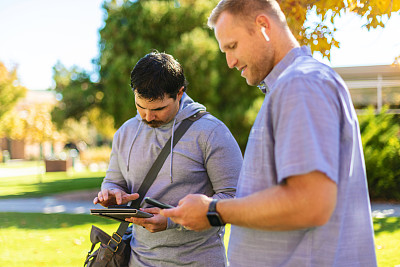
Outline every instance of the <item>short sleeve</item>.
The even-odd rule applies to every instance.
[[[289,79],[276,90],[276,98],[273,102],[272,113],[272,117],[275,140],[275,154],[278,177],[278,182],[282,182],[286,178],[290,176],[305,174],[314,171],[319,171],[325,173],[329,178],[338,183],[339,158],[340,142],[340,127],[339,104],[335,92],[334,84],[320,79],[302,78]]]

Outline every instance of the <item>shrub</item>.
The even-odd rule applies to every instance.
[[[360,127],[365,160],[369,190],[371,199],[400,200],[400,143],[399,132],[400,126],[395,120],[395,116],[390,114],[386,114],[387,108],[385,106],[379,114],[374,114],[374,108],[370,107],[366,115],[359,115]]]
[[[95,163],[99,164],[100,163],[104,163],[108,164],[110,155],[111,153],[111,148],[108,146],[103,146],[101,147],[92,147],[85,150],[80,153],[80,160],[85,166],[89,166],[91,164]]]

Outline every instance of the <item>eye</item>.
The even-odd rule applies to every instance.
[[[231,49],[235,49],[237,47],[237,43],[233,43],[235,44],[232,44],[227,48]]]

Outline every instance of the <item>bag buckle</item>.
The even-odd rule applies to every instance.
[[[119,246],[118,246],[122,240],[122,238],[118,233],[114,232],[107,244],[107,248],[109,248],[114,254],[117,251]],[[117,244],[115,250],[114,247],[110,245],[111,242],[114,246],[114,241]],[[119,238],[119,241],[118,241],[114,238]],[[113,248],[114,250],[114,251],[112,250]],[[113,244],[112,242],[113,240]]]
[[[118,244],[122,241],[122,237],[116,232],[115,231],[111,237],[112,241],[113,240]],[[119,241],[118,241],[113,237],[118,237],[119,239]]]

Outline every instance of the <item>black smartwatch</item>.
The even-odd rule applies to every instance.
[[[220,216],[216,210],[216,204],[218,200],[217,199],[213,199],[210,204],[209,207],[208,214],[207,212],[207,217],[211,226],[221,226],[225,225],[222,220]]]

